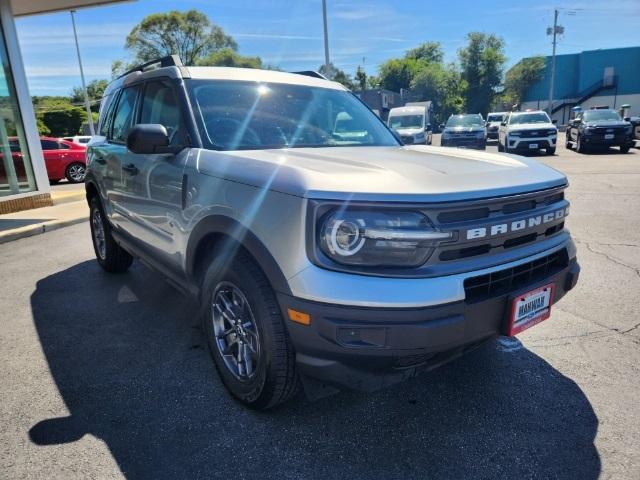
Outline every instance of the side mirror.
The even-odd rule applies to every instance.
[[[557,119],[552,119],[552,124],[555,124],[553,125],[557,124],[558,120],[557,122]]]
[[[432,129],[432,127],[430,123],[429,122],[426,126],[426,131],[431,131]]]
[[[138,154],[153,154],[170,153],[169,144],[169,139],[166,128],[160,124],[136,124],[130,131],[127,138],[127,148],[132,152]]]
[[[445,126],[445,124],[441,123],[439,126],[440,131],[441,130],[444,130]]]
[[[507,125],[506,121],[502,121],[501,124],[501,126],[506,126]]]
[[[624,117],[624,120],[628,122],[630,122],[631,118],[629,117]]]

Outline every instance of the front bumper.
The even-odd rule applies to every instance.
[[[473,297],[469,290],[467,298],[460,300],[422,307],[404,308],[378,308],[321,303],[302,299],[279,293],[278,299],[283,312],[292,309],[310,314],[311,324],[306,326],[287,320],[288,329],[296,351],[296,360],[300,374],[334,387],[368,391],[373,391],[398,382],[451,360],[472,348],[505,332],[507,313],[513,296],[549,283],[555,283],[554,304],[577,283],[580,269],[575,257],[570,258],[566,249],[554,253],[564,252],[563,263],[528,281],[494,294]],[[496,278],[508,269],[491,272]],[[542,256],[529,263],[540,264]],[[522,265],[511,268],[516,272]]]
[[[581,138],[585,145],[593,147],[627,146],[632,147],[634,146],[634,140],[632,134],[616,135],[611,139],[607,139],[602,135],[583,135]]]
[[[508,136],[508,147],[510,151],[533,151],[550,148],[555,148],[556,146],[557,136],[548,137],[528,138],[514,137]]]

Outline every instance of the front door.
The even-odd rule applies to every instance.
[[[127,149],[126,143],[127,137],[135,118],[140,85],[124,88],[118,99],[109,136],[104,144],[100,146],[100,154],[106,165],[106,171],[110,173],[111,179],[107,194],[112,209],[111,220],[114,225],[128,233],[133,234],[133,225],[131,213],[127,208],[127,199],[132,193],[137,171],[131,167],[133,154]]]
[[[176,154],[162,154],[140,155],[129,153],[123,164],[123,172],[128,182],[127,195],[123,197],[123,207],[130,217],[132,222],[131,229],[137,240],[143,241],[146,250],[152,254],[165,265],[178,269],[179,259],[175,254],[176,248],[175,236],[181,222],[183,172],[189,149],[184,149]],[[160,124],[165,127],[169,136],[171,146],[185,146],[184,124],[182,120],[176,91],[170,80],[159,79],[147,82],[141,96],[140,115],[136,123],[145,124]]]

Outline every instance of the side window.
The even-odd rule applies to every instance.
[[[138,91],[138,87],[131,87],[124,89],[118,101],[113,122],[111,140],[124,143],[131,128],[135,113],[135,109],[136,99]]]
[[[58,142],[51,140],[43,140],[45,139],[41,140],[41,146],[42,150],[58,150],[59,146]]]
[[[99,124],[99,128],[98,132],[100,136],[108,137],[109,127],[109,120],[114,107],[114,101],[115,93],[106,97],[103,97],[101,106],[100,111]]]
[[[71,147],[66,144],[61,142],[59,143],[58,144],[58,148],[61,149],[71,149],[69,148]]]
[[[167,81],[154,81],[146,84],[141,109],[141,114],[139,122],[145,124],[162,124],[166,129],[172,144],[178,144],[182,142],[180,129],[181,123],[181,116],[177,97],[174,89]]]

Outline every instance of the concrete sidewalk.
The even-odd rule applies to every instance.
[[[85,199],[77,200],[78,196],[74,197],[69,195],[65,195],[66,202],[55,204],[54,206],[22,211],[10,214],[0,215],[0,244],[58,229],[64,227],[82,222],[87,220],[89,216],[89,209]],[[72,197],[75,201],[69,201]]]

